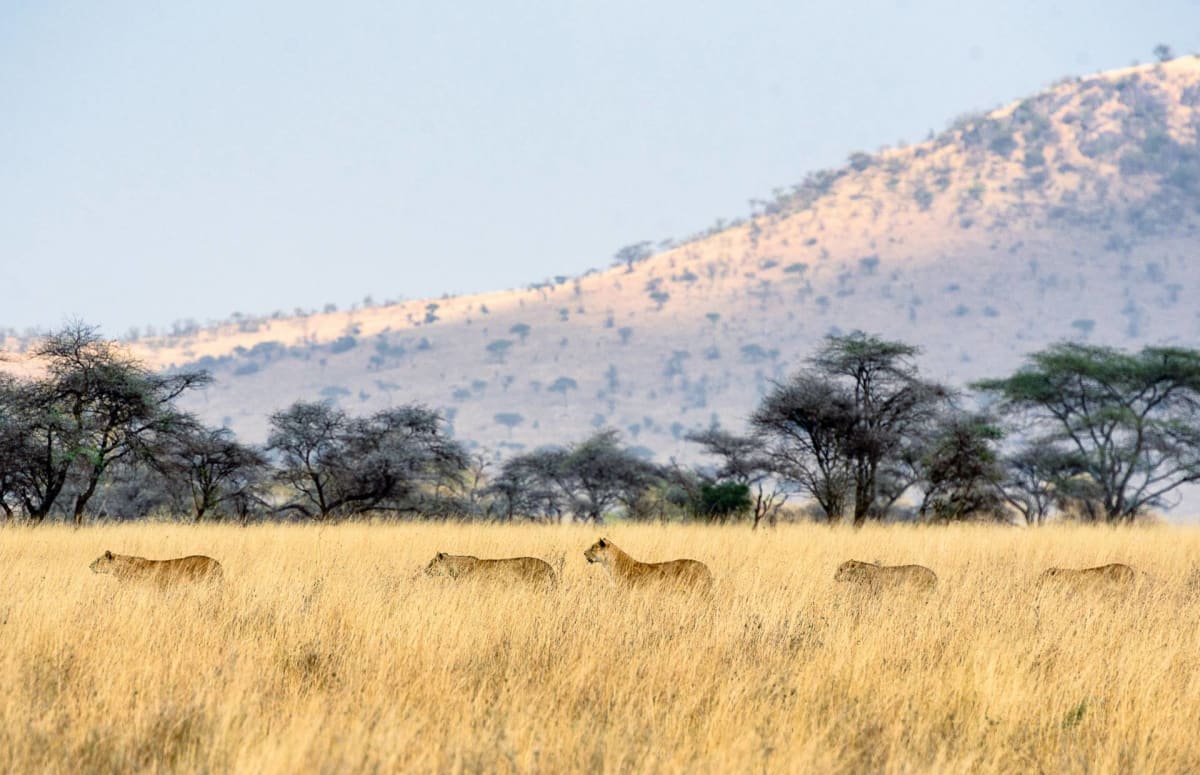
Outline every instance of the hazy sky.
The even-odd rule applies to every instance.
[[[798,181],[811,169],[839,165],[850,152],[920,139],[964,112],[997,106],[1064,77],[1151,60],[1153,45],[1166,41],[1180,54],[1200,50],[1200,0],[1158,2],[889,0],[850,2],[672,1],[385,3],[246,2],[70,2],[7,0],[0,11],[0,328],[52,327],[77,316],[115,335],[139,325],[339,304],[511,287],[609,264],[613,252],[630,242],[685,236],[748,211],[748,200]]]

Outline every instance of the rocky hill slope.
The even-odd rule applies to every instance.
[[[821,172],[757,205],[756,214],[646,257],[631,249],[628,263],[580,277],[560,278],[531,288],[301,316],[252,319],[131,343],[139,355],[161,369],[200,364],[212,370],[218,382],[189,406],[211,422],[227,424],[249,441],[265,438],[268,414],[298,399],[329,399],[358,414],[398,402],[419,401],[445,410],[459,437],[492,454],[580,438],[596,427],[614,427],[661,457],[695,455],[680,439],[685,430],[717,422],[739,428],[770,381],[789,374],[826,333],[862,329],[921,345],[926,373],[956,383],[1013,369],[1028,351],[1068,338],[1134,348],[1148,342],[1200,345],[1200,61],[1192,57],[1071,80],[985,115],[964,116],[941,134],[917,145],[852,156],[844,169]]]

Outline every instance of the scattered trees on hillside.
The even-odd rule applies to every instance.
[[[613,259],[613,266],[625,265],[627,272],[631,272],[634,264],[644,261],[653,255],[653,244],[649,241],[643,241],[625,246],[616,252]]]
[[[503,412],[501,413],[496,413],[493,418],[496,423],[508,428],[510,438],[514,428],[524,422],[524,416],[519,413],[513,412]]]
[[[578,389],[578,382],[572,378],[564,376],[560,376],[546,388],[550,392],[560,393],[565,399],[569,391]]]

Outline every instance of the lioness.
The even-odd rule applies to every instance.
[[[424,573],[430,576],[441,576],[459,579],[508,581],[522,581],[540,584],[556,585],[558,580],[552,566],[543,560],[531,557],[521,557],[501,559],[482,559],[472,556],[451,555],[440,551],[427,566]]]
[[[219,562],[207,556],[197,555],[165,560],[151,560],[140,557],[116,554],[108,550],[89,566],[94,573],[108,573],[123,581],[152,581],[164,587],[178,581],[220,580],[223,574],[223,570]]]
[[[650,583],[667,583],[680,586],[694,586],[707,589],[712,585],[712,574],[704,563],[688,558],[656,563],[646,563],[637,561],[606,538],[602,538],[583,553],[589,563],[599,563],[603,565],[614,583],[627,587]]]
[[[1097,583],[1102,584],[1132,584],[1136,577],[1134,569],[1128,565],[1119,563],[1113,563],[1105,565],[1081,569],[1070,569],[1053,567],[1044,571],[1039,578],[1039,583],[1058,582],[1077,584]]]
[[[937,585],[937,575],[930,569],[920,565],[910,565],[888,566],[854,560],[847,560],[840,565],[835,574],[835,580],[844,581],[873,586],[890,585],[931,588]]]

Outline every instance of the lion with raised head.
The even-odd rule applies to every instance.
[[[473,556],[453,555],[439,551],[424,570],[425,575],[462,579],[496,581],[524,582],[537,584],[556,585],[558,581],[557,575],[551,565],[543,560],[531,557],[522,557],[498,559],[481,559]]]
[[[210,557],[199,555],[163,560],[152,560],[135,556],[117,554],[107,551],[90,564],[90,569],[97,574],[110,574],[122,581],[144,581],[153,582],[165,587],[177,582],[216,581],[223,577],[223,569],[219,562]]]
[[[1039,578],[1039,583],[1094,584],[1103,584],[1122,585],[1131,584],[1135,581],[1136,573],[1131,566],[1120,563],[1112,563],[1104,565],[1080,569],[1073,569],[1052,567],[1044,571]]]
[[[873,587],[890,586],[904,586],[929,589],[937,585],[937,576],[932,570],[924,566],[912,564],[906,565],[890,566],[854,560],[849,560],[840,564],[835,574],[835,581],[855,583]]]
[[[641,562],[633,558],[606,538],[601,538],[583,553],[589,563],[598,563],[604,566],[614,584],[626,587],[653,584],[695,587],[707,590],[711,587],[713,580],[711,572],[704,563],[690,559],[683,559],[654,563]]]

